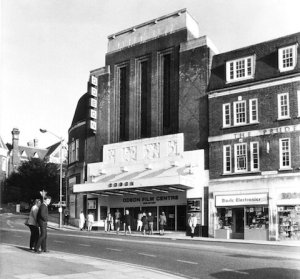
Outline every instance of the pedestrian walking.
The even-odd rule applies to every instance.
[[[47,232],[48,212],[48,207],[51,202],[51,198],[50,196],[46,196],[44,197],[44,201],[40,206],[37,215],[37,222],[39,226],[40,230],[40,234],[37,242],[35,246],[34,250],[36,253],[45,252],[49,252],[47,249]],[[41,246],[41,251],[39,250],[40,248]]]
[[[118,235],[120,228],[121,222],[121,218],[122,216],[118,208],[115,213],[115,224],[116,232]]]
[[[104,231],[108,231],[108,232],[113,229],[113,218],[111,214],[112,213],[108,213],[106,219],[106,230]]]
[[[87,219],[89,220],[87,220],[88,222],[88,231],[91,231],[92,229],[92,228],[94,221],[94,214],[93,216],[92,212],[89,212]]]
[[[142,231],[142,224],[143,226],[142,220],[143,214],[141,211],[138,213],[137,220],[137,231]]]
[[[84,211],[81,211],[80,216],[79,223],[79,227],[81,231],[83,230],[85,223],[85,216],[83,212]]]
[[[166,225],[167,221],[166,217],[165,212],[162,212],[159,218],[159,231],[160,235],[164,235],[164,229]]]
[[[131,224],[132,220],[130,215],[129,214],[129,210],[127,210],[126,209],[124,218],[125,230],[125,235],[127,235],[127,232],[128,230],[130,235],[131,233]]]
[[[39,229],[37,221],[37,216],[41,203],[40,199],[36,199],[33,206],[32,206],[30,211],[29,216],[25,223],[29,228],[31,233],[30,238],[30,246],[29,244],[30,250],[32,250],[34,249],[39,237]]]
[[[69,225],[69,218],[70,212],[68,208],[65,208],[64,211],[64,225]]]
[[[197,218],[194,213],[192,213],[189,218],[188,221],[189,226],[191,230],[191,238],[195,237],[194,236],[194,232],[197,225]]]
[[[154,218],[153,217],[151,212],[149,212],[148,215],[148,224],[149,234],[152,235],[153,235]]]
[[[148,230],[148,220],[147,216],[145,212],[143,212],[143,215],[141,221],[142,219],[142,227],[143,235],[145,235]]]

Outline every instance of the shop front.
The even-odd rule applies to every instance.
[[[216,238],[234,239],[259,240],[268,240],[269,219],[268,198],[268,193],[250,193],[248,194],[220,195],[215,195],[216,217],[216,226],[214,234]]]
[[[279,193],[279,198],[277,204],[278,236],[279,240],[300,240],[300,192],[296,189],[293,191],[289,191],[285,190],[284,192]]]
[[[96,220],[95,224],[101,229],[105,229],[105,221],[109,212],[113,218],[118,209],[123,216],[127,209],[133,220],[132,228],[136,228],[137,219],[140,212],[151,213],[154,218],[154,231],[159,229],[159,215],[164,211],[167,218],[166,230],[175,231],[186,231],[187,219],[187,208],[188,200],[195,200],[196,210],[199,217],[200,226],[207,225],[207,210],[204,212],[204,190],[208,185],[208,170],[204,170],[204,150],[183,151],[183,134],[176,134],[154,138],[105,145],[103,149],[103,162],[88,164],[87,169],[87,181],[83,184],[75,184],[72,192],[83,199],[82,207],[93,213]]]

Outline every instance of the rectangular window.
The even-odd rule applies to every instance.
[[[150,126],[151,118],[151,102],[150,89],[149,70],[148,64],[149,64],[147,60],[140,62],[139,73],[140,82],[140,86],[141,110],[141,120],[140,124],[141,134],[141,138],[149,137],[150,136],[150,132],[151,124]]]
[[[74,162],[76,157],[75,154],[76,150],[75,146],[75,142],[74,140],[71,144],[71,162]]]
[[[76,147],[75,154],[75,161],[79,161],[79,139],[76,139],[75,144],[75,149]]]
[[[259,143],[257,142],[251,142],[250,145],[251,162],[251,171],[258,171],[259,169]]]
[[[284,93],[282,94],[278,94],[278,119],[285,119],[290,117],[289,110],[289,95],[288,93]]]
[[[171,132],[170,130],[171,128],[171,54],[167,54],[162,57],[162,64],[163,68],[162,77],[163,87],[162,85],[163,93],[163,134],[167,134]]]
[[[243,58],[226,62],[226,72],[227,82],[232,82],[246,79],[253,78],[254,74],[254,56],[251,56]]]
[[[223,172],[226,173],[231,173],[231,146],[229,145],[225,145],[227,146],[223,146]]]
[[[292,70],[295,68],[297,59],[297,49],[298,45],[293,45],[288,47],[280,48],[278,51],[279,68],[280,72],[282,72]]]
[[[223,104],[223,127],[230,127],[231,125],[231,108],[230,104]]]
[[[237,101],[239,102],[234,102],[234,125],[239,125],[246,124],[246,101]]]
[[[279,140],[280,146],[280,169],[290,169],[291,167],[291,162],[290,139],[288,138],[284,138],[286,139],[281,139]]]
[[[120,103],[119,112],[120,110],[119,117],[119,137],[120,141],[123,141],[128,140],[128,127],[129,115],[128,117],[129,111],[129,101],[128,86],[127,71],[127,67],[121,67],[123,68],[119,68],[119,89]]]
[[[258,100],[256,99],[250,99],[249,102],[249,109],[250,119],[250,123],[253,123],[258,122]]]
[[[235,144],[235,172],[243,172],[247,171],[247,148],[246,143],[242,143],[240,144]]]

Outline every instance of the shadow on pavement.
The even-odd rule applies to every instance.
[[[275,268],[261,268],[261,269],[239,270],[235,270],[225,269],[221,272],[211,274],[211,276],[215,278],[226,279],[242,279],[247,278],[264,279],[268,278],[277,279],[296,279],[300,278],[300,270],[295,269]]]

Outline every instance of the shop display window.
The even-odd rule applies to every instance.
[[[266,207],[247,207],[246,210],[246,228],[251,229],[268,229],[269,225],[269,221],[268,208]]]
[[[218,229],[231,229],[232,227],[232,209],[228,208],[219,208],[217,211],[218,225]]]
[[[279,229],[279,238],[282,240],[287,239],[300,240],[300,206],[280,206],[282,207],[278,207]]]

